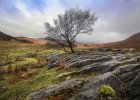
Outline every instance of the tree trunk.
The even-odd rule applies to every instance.
[[[68,42],[71,52],[72,53],[74,53],[74,50],[71,42]]]

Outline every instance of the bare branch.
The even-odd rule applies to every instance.
[[[53,38],[52,39],[52,40],[60,45],[60,44],[64,44],[63,42],[65,41],[65,45],[67,43],[70,47],[73,52],[73,48],[72,46],[74,43],[78,34],[88,34],[92,32],[93,30],[93,26],[96,21],[97,21],[97,16],[96,18],[95,13],[93,13],[89,10],[85,10],[77,8],[70,8],[72,9],[67,9],[63,15],[58,15],[58,18],[56,19],[54,19],[54,27],[49,24],[48,22],[46,23],[45,24],[45,28],[47,33],[47,37]]]

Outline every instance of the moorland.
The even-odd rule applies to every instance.
[[[17,40],[17,38],[13,38],[6,40],[1,39],[0,44],[0,100],[45,100],[69,100],[67,99],[74,100],[96,100],[99,98],[102,100],[114,100],[114,99],[118,100],[122,100],[127,99],[125,100],[139,99],[139,85],[140,73],[139,75],[140,67],[140,52],[134,48],[122,48],[124,49],[116,48],[75,48],[75,53],[71,53],[65,52],[60,48],[48,48],[47,44],[37,43],[31,43],[26,41],[30,39],[23,40]]]

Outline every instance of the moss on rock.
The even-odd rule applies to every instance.
[[[115,97],[116,93],[115,91],[111,86],[107,85],[102,85],[99,89],[98,91],[102,94],[106,96],[108,96]]]

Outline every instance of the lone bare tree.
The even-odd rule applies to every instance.
[[[46,30],[45,34],[47,34],[47,39],[49,39],[49,40],[58,44],[66,51],[65,47],[68,46],[73,54],[74,50],[73,47],[76,40],[77,35],[80,34],[84,33],[86,34],[90,34],[93,30],[93,26],[96,21],[97,21],[97,17],[94,15],[96,14],[87,9],[71,8],[72,9],[67,9],[63,15],[61,14],[58,15],[57,19],[52,20],[54,21],[54,25],[50,25],[47,21],[45,24],[45,28]]]

